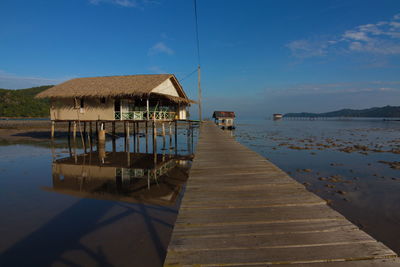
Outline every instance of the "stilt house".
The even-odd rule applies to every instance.
[[[231,129],[235,127],[234,125],[235,113],[232,111],[214,111],[213,116],[214,120],[216,124],[223,127],[223,128],[227,127],[225,128]]]
[[[184,120],[188,118],[188,113],[187,109],[190,104],[195,102],[189,99],[175,76],[171,74],[160,74],[156,75],[139,75],[117,76],[98,77],[78,78],[70,80],[55,86],[37,95],[38,98],[51,98],[50,116],[52,121],[109,121],[132,120],[140,121],[143,120],[159,120],[163,121],[180,120]]]

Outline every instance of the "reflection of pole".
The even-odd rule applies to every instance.
[[[54,141],[55,140],[51,139],[51,144],[52,158],[52,162],[55,162],[55,150]]]

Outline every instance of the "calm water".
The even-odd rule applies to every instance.
[[[170,147],[168,136],[163,147],[163,139],[159,136],[157,154],[145,153],[145,139],[140,137],[139,152],[133,153],[134,147],[131,140],[129,152],[125,152],[125,144],[122,138],[117,140],[115,153],[112,148],[112,142],[107,142],[105,149],[84,151],[80,144],[68,146],[66,140],[59,140],[52,146],[46,142],[34,145],[18,145],[0,146],[0,240],[1,266],[162,266],[180,203],[191,162],[193,150],[196,140],[196,130],[188,139],[186,129],[181,129],[178,136],[178,151]],[[153,151],[150,141],[149,150]]]
[[[245,145],[263,155],[297,180],[305,185],[307,189],[327,200],[333,208],[337,210],[362,229],[400,254],[400,165],[397,170],[394,165],[388,163],[400,162],[400,121],[385,121],[377,119],[363,119],[361,120],[326,120],[304,121],[288,120],[274,121],[270,120],[250,121],[238,121],[235,133],[238,140]]]

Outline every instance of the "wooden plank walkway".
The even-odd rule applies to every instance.
[[[184,196],[168,250],[164,266],[266,266],[274,264],[304,266],[389,266],[400,266],[400,261],[394,252],[359,229],[337,212],[330,208],[325,201],[308,191],[303,186],[260,155],[240,144],[226,132],[219,129],[212,123],[203,123],[200,130],[200,135],[195,156]]]

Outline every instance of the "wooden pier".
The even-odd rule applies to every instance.
[[[195,156],[184,196],[168,250],[164,266],[267,266],[271,265],[324,266],[400,266],[400,261],[394,252],[359,229],[340,214],[329,207],[324,200],[306,190],[304,186],[290,177],[277,167],[255,152],[238,143],[228,132],[220,130],[213,123],[203,123],[200,130],[200,135]]]

